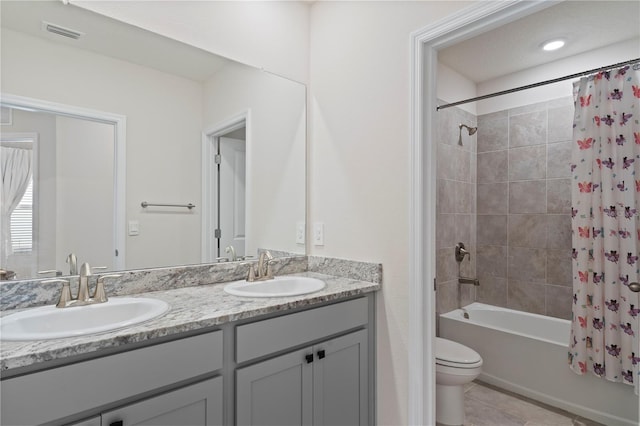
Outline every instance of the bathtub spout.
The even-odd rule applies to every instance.
[[[469,313],[468,312],[465,308],[461,308],[461,309],[463,312],[463,317],[466,319],[470,319]]]
[[[480,284],[478,279],[474,278],[470,278],[459,276],[458,279],[459,284],[472,284],[475,286],[479,286]]]

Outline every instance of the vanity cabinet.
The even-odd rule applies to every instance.
[[[369,402],[373,395],[369,385],[369,330],[365,328],[368,323],[368,298],[362,298],[236,327],[237,359],[240,365],[236,370],[236,424],[241,425],[369,425]],[[289,351],[281,352],[287,348],[294,348]],[[298,347],[308,342],[313,344]]]
[[[287,313],[273,313],[260,317],[222,324],[214,329],[172,340],[160,339],[145,346],[128,346],[116,353],[106,351],[78,356],[73,363],[46,369],[40,364],[38,370],[1,378],[0,425],[128,426],[137,425],[229,425],[325,425],[362,426],[374,423],[374,365],[373,294]]]
[[[334,339],[269,359],[247,367],[238,369],[236,373],[237,399],[237,425],[368,425],[368,386],[367,331],[362,330]]]
[[[76,363],[20,376],[4,379],[0,384],[1,397],[0,425],[72,424],[85,413],[87,417],[99,415],[114,407],[134,407],[125,413],[135,413],[136,418],[161,414],[173,410],[178,415],[178,406],[188,406],[184,399],[200,403],[204,400],[206,408],[222,407],[222,393],[216,390],[223,378],[214,379],[209,383],[191,384],[213,376],[223,368],[223,332],[219,330]],[[155,401],[163,401],[163,411],[156,411]],[[79,424],[92,424],[91,419]],[[172,390],[181,387],[177,392]]]

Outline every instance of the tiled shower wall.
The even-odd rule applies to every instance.
[[[445,109],[438,112],[437,233],[437,309],[440,314],[457,308],[459,287],[463,305],[474,301],[557,317],[571,318],[571,244],[570,167],[573,106],[571,96],[546,102],[484,115],[477,117],[478,134],[470,137],[463,134],[463,147],[457,146],[459,122],[475,126],[476,117],[458,108]],[[467,258],[462,264],[461,275],[479,278],[480,286],[475,289],[468,285],[458,286],[456,278],[458,271],[454,256],[454,246],[460,240],[471,250],[471,262]]]
[[[479,116],[477,171],[477,240],[478,262],[477,273],[481,283],[477,293],[477,301],[555,317],[570,318],[572,290],[571,255],[571,213],[570,170],[573,111],[572,97],[567,97],[551,101]]]
[[[476,117],[458,108],[442,109],[438,114],[437,147],[437,195],[436,246],[437,250],[436,267],[437,298],[436,307],[438,313],[444,313],[458,308],[458,287],[457,283],[458,265],[454,256],[455,245],[462,241],[471,253],[471,261],[468,257],[462,262],[460,273],[465,276],[475,277],[476,252],[475,248],[476,232],[476,135],[469,136],[465,129],[462,138],[463,146],[458,145],[459,123],[476,126]],[[474,286],[464,285],[461,296],[463,305],[473,302],[475,295]]]

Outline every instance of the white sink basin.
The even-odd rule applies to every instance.
[[[224,291],[232,295],[250,297],[278,297],[295,296],[315,292],[322,289],[326,286],[325,282],[314,278],[294,276],[279,276],[271,280],[248,282],[243,280],[230,283],[224,287]]]
[[[139,324],[164,314],[169,308],[169,304],[161,300],[148,298],[136,298],[118,297],[110,299],[105,303],[83,306],[63,308],[48,306],[30,309],[0,318],[0,340],[13,341],[39,340],[81,336],[111,331]]]

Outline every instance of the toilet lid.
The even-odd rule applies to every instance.
[[[436,363],[443,365],[453,366],[458,365],[469,368],[478,364],[482,365],[482,358],[477,352],[470,348],[458,343],[442,338],[436,337],[435,346]]]

